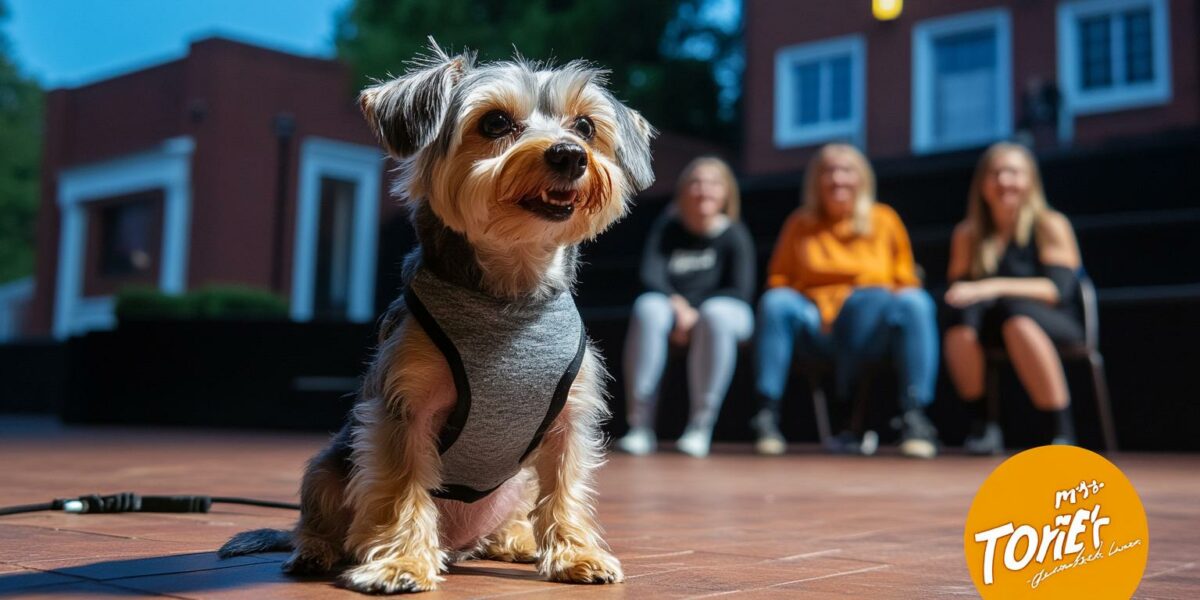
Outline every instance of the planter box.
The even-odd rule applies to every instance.
[[[69,341],[69,379],[63,413],[64,421],[80,423],[166,424],[198,426],[336,430],[341,425],[374,342],[374,324],[320,323],[296,323],[288,321],[239,321],[163,320],[159,321],[124,321],[114,331],[94,332]]]
[[[53,340],[26,340],[22,341],[0,344],[0,413],[58,413],[61,409],[66,388],[64,374],[67,368],[68,347],[64,344]]]

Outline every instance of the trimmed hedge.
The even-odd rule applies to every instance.
[[[180,295],[168,294],[151,287],[131,287],[124,289],[117,294],[115,312],[118,320],[185,319],[239,320],[244,319],[285,319],[288,315],[288,305],[285,299],[269,291],[236,285],[214,285],[200,288]]]

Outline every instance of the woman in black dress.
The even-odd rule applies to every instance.
[[[988,149],[979,162],[969,192],[967,218],[953,230],[948,275],[951,284],[944,297],[950,308],[943,348],[949,373],[958,392],[972,410],[974,418],[965,446],[969,453],[992,454],[1003,451],[1003,436],[998,424],[987,419],[984,403],[985,347],[1003,347],[1036,408],[1052,415],[1055,429],[1052,444],[1074,444],[1074,435],[1067,384],[1055,344],[1082,342],[1085,336],[1077,304],[1080,257],[1072,227],[1066,217],[1047,205],[1037,164],[1029,150],[1016,144],[998,143]]]

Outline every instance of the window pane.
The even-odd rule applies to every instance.
[[[152,201],[147,199],[126,202],[103,208],[101,215],[102,229],[101,274],[105,276],[125,276],[148,271],[151,266],[152,249],[150,248],[153,207]]]
[[[934,40],[933,47],[935,73],[933,84],[933,134],[940,143],[966,143],[990,140],[998,129],[999,112],[996,103],[997,38],[995,29],[990,28],[943,36]]]
[[[1126,82],[1131,83],[1151,81],[1154,77],[1153,62],[1151,18],[1151,13],[1149,8],[1124,12],[1124,46],[1126,71],[1125,76]]]
[[[996,61],[996,42],[994,29],[980,30],[944,36],[936,40],[934,44],[935,59],[938,73],[959,73],[994,68]]]
[[[815,62],[795,65],[793,77],[796,85],[794,97],[797,98],[798,105],[795,112],[795,125],[800,126],[811,125],[820,121],[819,101],[820,97],[820,62]]]
[[[1080,61],[1081,83],[1082,89],[1092,89],[1110,87],[1113,82],[1111,46],[1111,17],[1107,15],[1079,19]]]
[[[831,93],[830,119],[834,121],[843,121],[851,118],[851,56],[843,56],[830,60],[829,65],[831,75],[830,79]]]
[[[998,131],[995,82],[995,74],[986,70],[948,75],[937,80],[936,89],[935,135],[939,141],[946,143],[988,140]]]
[[[345,319],[349,296],[349,283],[351,267],[354,199],[356,188],[355,182],[322,176],[321,187],[317,257],[316,291],[313,310],[318,318],[333,319]]]

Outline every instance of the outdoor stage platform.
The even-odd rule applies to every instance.
[[[888,455],[868,458],[826,456],[808,448],[771,460],[750,455],[746,446],[722,447],[706,461],[666,452],[646,459],[616,455],[601,473],[599,515],[615,553],[623,560],[628,582],[613,586],[574,586],[540,581],[530,566],[480,561],[454,565],[441,590],[421,598],[689,598],[714,597],[781,598],[976,598],[963,558],[962,528],[974,491],[1000,460],[951,455],[923,463]],[[45,513],[0,517],[0,597],[71,598],[162,596],[181,598],[362,598],[323,579],[293,580],[278,571],[282,553],[220,561],[213,551],[233,533],[249,528],[290,526],[296,515],[290,511],[219,505],[209,514],[76,515]],[[326,438],[305,434],[117,428],[63,428],[42,420],[0,418],[0,507],[88,493],[196,494],[242,496],[294,502],[303,463]],[[1129,454],[1114,459],[1137,487],[1149,515],[1150,559],[1137,598],[1200,598],[1200,455]]]

